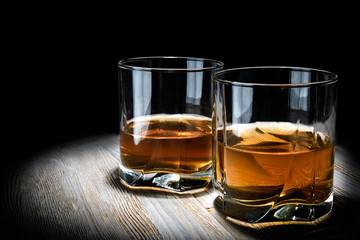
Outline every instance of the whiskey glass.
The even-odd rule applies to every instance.
[[[121,181],[126,187],[168,191],[178,193],[194,193],[206,189],[211,181],[212,157],[211,115],[212,111],[212,86],[211,75],[223,67],[223,63],[215,60],[201,58],[161,56],[159,57],[144,57],[121,60],[118,64],[120,92],[120,160],[119,167]]]
[[[267,67],[256,67],[240,68],[218,71],[213,76],[213,129],[214,143],[213,184],[218,193],[218,201],[228,220],[241,225],[258,228],[270,225],[291,224],[316,224],[326,219],[332,209],[333,197],[334,155],[337,88],[338,75],[326,71],[306,68],[271,66]]]

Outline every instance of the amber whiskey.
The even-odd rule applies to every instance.
[[[146,174],[149,173],[162,172],[182,174],[195,174],[199,172],[211,169],[212,163],[212,147],[211,124],[211,119],[202,116],[186,114],[180,114],[170,115],[161,114],[136,118],[128,122],[126,127],[120,134],[120,144],[121,164],[128,169]]]
[[[331,139],[324,133],[316,132],[314,128],[299,124],[272,122],[262,122],[250,124],[238,124],[227,127],[225,132],[221,130],[216,131],[216,149],[215,182],[225,193],[229,199],[234,199],[245,206],[269,206],[270,208],[290,203],[310,205],[322,203],[332,195],[334,160],[334,145]]]

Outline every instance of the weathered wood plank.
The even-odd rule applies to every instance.
[[[16,183],[14,187],[19,192],[12,198],[19,203],[18,212],[30,228],[35,224],[38,234],[46,234],[52,236],[61,236],[70,237],[74,236],[89,237],[131,239],[233,239],[232,235],[227,232],[206,210],[192,195],[180,195],[142,190],[135,191],[126,188],[120,184],[118,176],[118,142],[115,135],[110,137],[89,140],[53,149],[34,159],[20,169],[16,177],[21,180]]]
[[[331,237],[335,238],[348,237],[359,234],[359,230],[353,220],[360,218],[360,165],[341,149],[337,148],[336,155],[334,189],[335,193],[334,208],[331,219],[318,226],[283,226],[271,227],[259,230],[245,228],[231,223],[225,220],[225,216],[216,208],[214,201],[217,195],[213,189],[192,195],[179,195],[148,190],[129,190],[120,183],[118,173],[119,141],[117,136],[104,136],[71,143],[51,149],[26,162],[8,182],[5,214],[37,237],[92,238],[145,239],[292,239]]]

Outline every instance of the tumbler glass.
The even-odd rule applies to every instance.
[[[154,189],[180,193],[198,192],[206,189],[211,180],[212,158],[212,133],[211,129],[212,99],[212,86],[211,75],[223,67],[223,62],[209,59],[185,57],[162,57],[149,57],[133,58],[119,61],[120,109],[120,177],[122,183],[126,186],[131,188]]]
[[[254,227],[284,224],[315,224],[321,222],[332,211],[333,197],[334,156],[337,88],[338,76],[326,71],[313,69],[293,67],[249,67],[219,71],[213,75],[214,99],[213,127],[214,143],[213,185],[219,193],[217,200],[221,203],[227,219],[239,224]]]

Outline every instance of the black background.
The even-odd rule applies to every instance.
[[[175,13],[173,8],[166,8],[157,12],[147,11],[145,6],[140,10],[135,6],[122,5],[117,8],[110,6],[103,8],[96,6],[81,5],[83,6],[45,6],[44,10],[26,11],[19,12],[14,8],[15,16],[10,17],[8,21],[17,20],[6,26],[7,33],[3,35],[4,45],[5,74],[2,80],[3,103],[5,111],[3,127],[6,133],[6,143],[5,150],[12,156],[5,162],[15,166],[45,149],[57,144],[96,134],[116,133],[119,125],[117,71],[117,62],[122,58],[157,55],[187,56],[211,58],[223,61],[226,68],[247,66],[276,65],[298,66],[323,69],[337,73],[339,77],[339,89],[337,123],[338,143],[352,148],[355,139],[359,99],[357,88],[358,77],[359,39],[355,15],[348,12],[340,12],[335,5],[333,9],[339,14],[322,8],[317,9],[307,6],[294,13],[292,8],[276,11],[251,9],[251,14],[244,15],[248,8],[213,8],[207,12],[189,8],[180,8]]]

